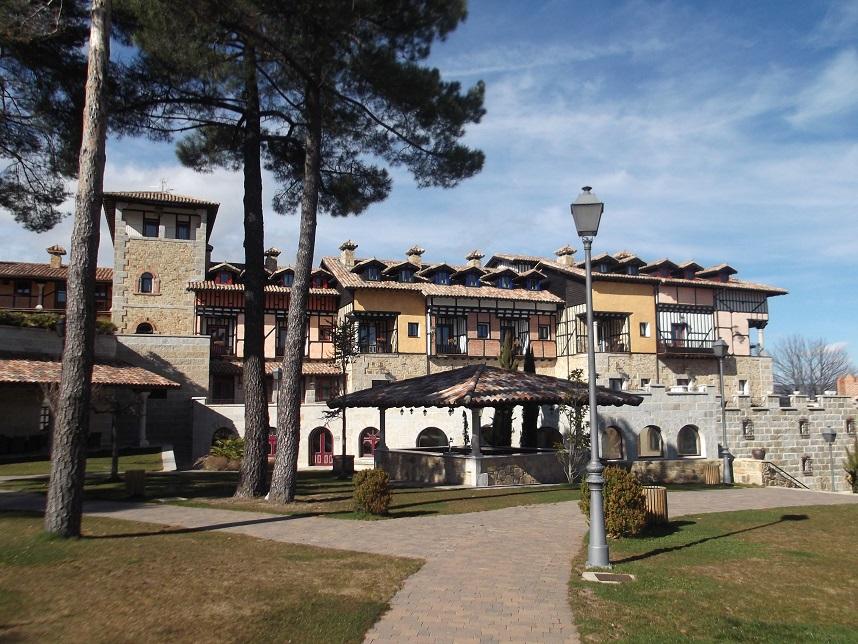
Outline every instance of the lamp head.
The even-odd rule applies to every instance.
[[[836,440],[837,432],[833,430],[830,427],[826,427],[822,433],[823,438],[825,442],[831,444]]]
[[[282,377],[282,367],[278,367],[273,370],[272,375],[274,381],[280,381]]]
[[[713,353],[715,357],[720,359],[725,357],[728,352],[728,344],[724,340],[719,338],[718,340],[714,342],[712,347]]]
[[[604,204],[600,201],[596,195],[591,192],[592,188],[589,186],[582,187],[582,192],[571,205],[571,211],[578,235],[581,237],[595,237],[598,231],[600,221],[604,208]]]

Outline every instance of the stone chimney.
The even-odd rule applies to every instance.
[[[468,266],[480,268],[482,259],[485,255],[481,251],[477,250],[472,250],[465,258],[468,262]]]
[[[406,251],[406,256],[407,260],[419,268],[422,264],[422,256],[425,252],[425,250],[417,245],[414,245]]]
[[[341,252],[340,257],[340,261],[346,268],[350,269],[354,267],[355,263],[355,257],[354,252],[357,248],[358,244],[351,240],[347,240],[338,248]]]
[[[571,246],[567,245],[555,251],[555,255],[558,257],[557,262],[563,266],[572,267],[575,265],[575,260],[574,256],[576,251]]]
[[[278,269],[278,258],[281,253],[281,251],[275,247],[272,247],[265,251],[265,257],[264,264],[265,268],[268,272],[272,273]]]
[[[58,268],[62,267],[62,257],[67,254],[65,249],[61,246],[57,245],[53,245],[46,249],[48,254],[50,255],[50,268]]]
[[[213,251],[213,246],[210,244],[206,244],[206,257],[205,261],[206,271],[210,268],[211,264],[211,254]]]

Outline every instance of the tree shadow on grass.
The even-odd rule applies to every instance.
[[[668,547],[658,548],[642,553],[614,561],[615,564],[629,563],[646,559],[656,556],[685,549],[708,542],[732,536],[757,530],[779,524],[785,522],[808,520],[808,515],[802,514],[784,514],[778,520],[713,536],[707,537],[676,546]],[[664,526],[665,534],[656,536],[664,536],[678,531],[682,525],[687,525],[695,522],[679,521]],[[672,524],[676,524],[677,527],[671,532],[667,532]]]

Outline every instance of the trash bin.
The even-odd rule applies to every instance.
[[[126,489],[128,496],[133,497],[141,498],[145,496],[145,475],[146,473],[144,469],[130,469],[125,472],[125,477]]]
[[[706,485],[717,485],[721,483],[720,464],[714,463],[716,464],[708,464],[704,465],[704,481]]]
[[[666,486],[643,486],[642,494],[645,500],[647,523],[651,525],[667,523],[669,519],[668,515],[667,494]]]

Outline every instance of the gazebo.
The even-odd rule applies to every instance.
[[[518,482],[550,482],[539,480],[550,476],[540,474],[551,464],[557,463],[552,450],[511,453],[501,456],[484,454],[481,448],[481,414],[484,407],[505,407],[533,403],[543,405],[578,404],[586,405],[588,401],[588,385],[550,376],[513,371],[480,364],[404,380],[347,394],[328,401],[328,407],[335,408],[374,407],[379,409],[379,442],[376,448],[376,466],[385,468],[395,478],[414,478],[414,474],[426,470],[427,476],[418,478],[423,483],[470,483],[477,486]],[[462,407],[471,409],[470,453],[433,453],[422,459],[418,450],[389,450],[386,441],[386,409],[402,407]],[[598,386],[596,403],[600,406],[641,405],[643,397]]]

